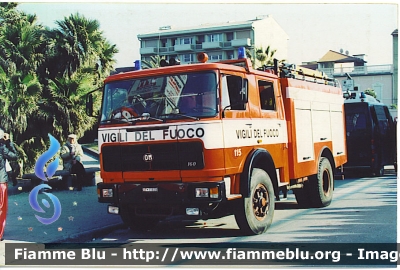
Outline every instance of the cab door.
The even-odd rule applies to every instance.
[[[288,141],[287,134],[287,125],[284,114],[283,103],[283,99],[277,79],[266,77],[256,76],[256,95],[259,102],[259,116],[252,119],[256,127],[256,130],[260,130],[258,133],[257,147],[261,147],[267,150],[272,156],[277,171],[277,175],[282,182],[286,182],[286,175],[288,175],[287,162],[288,149],[287,145]]]
[[[247,153],[250,152],[254,143],[254,137],[250,112],[251,105],[248,101],[248,96],[249,80],[241,73],[227,72],[221,74],[221,94],[220,99],[224,148],[224,154],[226,174],[234,174],[239,172],[239,169],[242,163],[242,157],[247,156]]]

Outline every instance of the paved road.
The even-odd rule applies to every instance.
[[[221,243],[230,242],[236,243],[249,241],[272,242],[308,242],[351,243],[355,242],[370,243],[396,243],[397,237],[397,178],[392,169],[388,175],[379,178],[369,177],[358,179],[335,180],[334,200],[329,207],[318,209],[299,209],[293,194],[289,194],[287,201],[277,203],[273,224],[266,234],[247,237],[241,236],[233,216],[223,218],[197,222],[189,226],[184,226],[168,222],[159,224],[155,230],[142,233],[133,232],[122,226],[119,216],[107,214],[107,205],[97,202],[96,187],[84,187],[82,191],[55,191],[51,192],[61,201],[62,213],[57,221],[49,225],[43,225],[35,217],[36,212],[32,209],[29,203],[29,192],[21,191],[14,195],[9,196],[9,209],[4,239],[0,245],[0,254],[4,255],[4,243],[23,242],[48,243],[67,242],[90,243],[183,243]],[[95,156],[85,155],[84,166],[99,166]],[[53,215],[53,210],[50,206],[47,213],[39,215],[45,217]],[[39,194],[39,200],[48,198],[43,194]],[[0,256],[0,265],[4,263],[4,257]]]
[[[174,223],[160,223],[156,229],[143,233],[133,232],[124,227],[91,242],[100,243],[128,243],[132,242],[139,243],[159,242],[176,243],[192,243],[194,240],[199,243],[214,243],[251,241],[270,242],[285,242],[292,243],[296,242],[329,243],[396,243],[397,239],[397,178],[393,170],[389,170],[387,175],[380,177],[351,178],[343,180],[335,180],[335,188],[333,202],[327,208],[311,209],[299,209],[293,194],[289,194],[287,200],[276,204],[276,209],[273,222],[266,234],[254,236],[240,236],[240,232],[233,216],[197,222],[189,226],[178,226]]]

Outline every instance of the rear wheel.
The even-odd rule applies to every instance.
[[[327,206],[331,203],[333,195],[333,182],[334,178],[331,164],[327,158],[321,157],[319,163],[318,170],[317,174],[310,177],[309,181],[310,189],[309,188],[310,194],[310,198],[314,207],[323,207]]]
[[[275,204],[274,193],[272,182],[268,174],[264,170],[257,168],[253,168],[250,183],[250,193],[248,197],[240,200],[238,208],[235,214],[236,221],[240,229],[246,234],[250,235],[261,234],[267,231],[268,227],[271,225],[274,213]]]

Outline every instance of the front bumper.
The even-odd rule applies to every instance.
[[[226,196],[225,181],[219,182],[210,182],[180,183],[176,182],[162,183],[135,183],[113,184],[98,183],[97,187],[98,193],[98,201],[102,203],[110,203],[109,213],[117,214],[121,208],[128,209],[138,216],[156,216],[191,215],[198,216],[207,215],[213,211],[222,202],[226,201]]]

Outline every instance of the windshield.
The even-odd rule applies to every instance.
[[[200,73],[191,73],[167,76],[149,77],[137,79],[110,82],[105,85],[102,110],[102,116],[101,121],[104,123],[114,120],[126,122],[131,121],[154,119],[163,120],[181,117],[185,117],[198,118],[215,116],[217,112],[217,85],[216,74],[213,72],[204,72]]]

